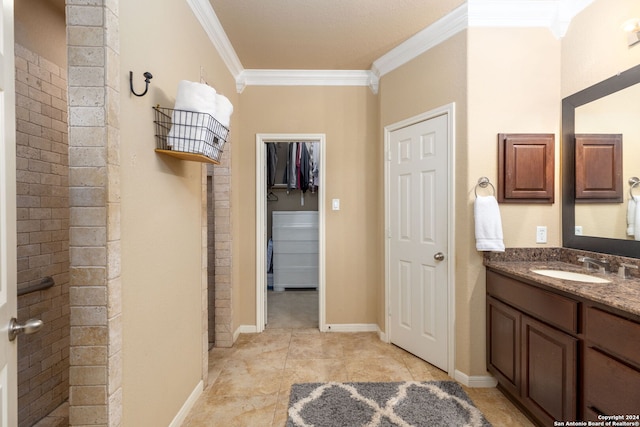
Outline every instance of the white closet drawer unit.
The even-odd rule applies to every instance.
[[[318,212],[314,211],[274,211],[272,217],[273,263],[274,291],[282,291],[286,288],[318,288]]]

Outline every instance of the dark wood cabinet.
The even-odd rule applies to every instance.
[[[600,421],[599,415],[636,415],[640,406],[640,319],[587,299],[570,295],[545,286],[525,281],[488,269],[487,274],[487,370],[497,378],[499,388],[540,426],[553,425],[554,421],[571,420]]]
[[[508,202],[513,203],[554,203],[554,165],[555,153],[554,144],[555,134],[498,134],[498,201],[502,203]]]
[[[583,412],[586,420],[597,420],[597,415],[637,414],[640,407],[640,323],[622,317],[592,306],[587,306],[585,312],[585,345],[583,369],[583,386],[584,392],[583,405]]]
[[[494,375],[500,379],[500,384],[512,393],[518,394],[520,387],[521,364],[520,350],[521,312],[488,296],[487,301],[487,320],[489,341],[487,351],[487,359]]]
[[[545,425],[553,425],[553,420],[575,420],[577,408],[577,392],[576,388],[577,366],[577,339],[569,335],[524,315],[522,322],[522,375],[521,398],[524,404],[534,415],[537,419],[542,420]]]
[[[561,325],[564,330],[573,330],[578,326],[577,302],[491,271],[487,271],[487,369],[498,379],[499,387],[521,406],[542,425],[553,425],[553,420],[575,420],[577,409],[577,359],[578,339],[553,325]]]
[[[622,156],[622,134],[575,134],[575,192],[576,202],[587,202],[591,203],[598,202],[610,203],[623,201]]]

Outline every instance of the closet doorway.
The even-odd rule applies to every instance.
[[[276,327],[294,327],[309,321],[317,320],[317,326],[321,331],[325,330],[325,172],[325,134],[256,134],[256,141],[256,332],[262,332],[268,324],[270,307],[275,311],[285,309],[284,317],[271,317]],[[311,273],[293,281],[285,279],[271,281],[272,276],[268,274],[272,251],[275,245],[269,245],[269,239],[272,235],[271,229],[275,228],[277,234],[293,223],[297,232],[309,237],[302,240],[312,240],[317,236],[317,244],[312,241],[304,243],[300,249],[290,247],[284,250],[296,250],[295,256]],[[309,188],[305,193],[298,189],[288,189],[283,183],[283,165],[290,154],[289,147],[296,147],[295,143],[305,143],[307,148],[316,147],[312,156],[316,157],[317,175],[314,188]],[[280,167],[276,169],[275,189],[269,183],[268,166],[267,156],[269,146],[272,142],[271,149],[279,147],[280,153],[288,153],[279,157]],[[286,316],[294,316],[296,312],[301,312],[300,318],[292,320],[291,326],[285,326],[281,323]],[[287,203],[282,203],[283,211],[269,207],[269,204],[281,203],[283,197],[287,199]],[[308,313],[317,308],[317,319],[308,319]],[[296,275],[295,268],[289,270],[289,275]],[[300,210],[293,210],[292,204],[300,206]],[[317,268],[317,279],[313,272],[313,268]],[[317,203],[317,211],[313,209]]]

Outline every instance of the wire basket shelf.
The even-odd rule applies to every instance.
[[[162,152],[180,158],[205,162],[209,159],[218,164],[230,130],[209,114],[154,106],[155,120],[156,151]]]

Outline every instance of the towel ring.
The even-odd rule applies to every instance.
[[[634,195],[633,194],[633,189],[636,188],[640,188],[640,179],[637,177],[632,177],[628,180],[629,186],[630,184],[629,193],[631,198],[633,199]]]
[[[488,186],[492,187],[494,197],[496,193],[496,192],[495,188],[488,178],[486,177],[480,177],[478,180],[477,184],[474,189],[474,193],[476,198],[478,197],[477,190],[478,187],[485,188]]]

